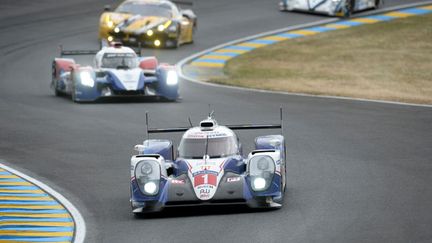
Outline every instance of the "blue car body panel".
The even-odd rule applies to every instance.
[[[193,187],[188,175],[189,168],[187,160],[180,158],[172,161],[173,149],[171,141],[167,140],[158,140],[154,139],[145,141],[145,150],[141,152],[139,156],[143,156],[160,155],[172,163],[172,173],[169,177],[161,176],[158,195],[152,196],[147,196],[141,191],[135,177],[131,181],[131,202],[134,212],[145,212],[158,211],[167,206],[211,204],[230,203],[240,203],[245,204],[251,207],[269,207],[268,201],[272,201],[282,200],[283,196],[285,183],[284,172],[278,171],[274,173],[271,183],[265,191],[255,191],[252,189],[250,176],[248,175],[246,163],[247,159],[239,155],[230,156],[226,158],[223,164],[223,175],[219,183],[216,193],[212,199],[203,201],[195,196]],[[274,162],[280,165],[285,162],[285,142],[283,136],[280,135],[259,136],[255,140],[256,151],[276,151],[280,152],[280,160]],[[177,184],[178,181],[182,181],[182,185]],[[284,163],[282,168],[285,169]],[[182,195],[178,192],[181,191]]]

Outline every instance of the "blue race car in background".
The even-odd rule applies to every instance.
[[[104,47],[98,51],[81,50],[67,51],[61,50],[61,58],[55,58],[52,65],[52,78],[51,87],[54,91],[55,95],[65,94],[69,94],[74,102],[90,102],[103,98],[124,96],[133,97],[142,97],[146,96],[161,97],[173,101],[177,100],[179,96],[179,86],[177,73],[174,66],[166,64],[158,64],[156,57],[139,57],[131,48],[122,46],[120,43],[115,43],[109,47]],[[62,57],[67,55],[95,55],[94,60],[94,67],[88,66],[82,66],[75,63],[74,59]]]
[[[135,214],[158,211],[166,207],[170,207],[190,205],[210,205],[245,204],[253,208],[282,208],[286,183],[285,142],[283,135],[269,135],[255,137],[255,149],[247,157],[243,157],[241,144],[233,130],[254,129],[273,129],[282,128],[282,118],[281,124],[259,125],[219,125],[212,115],[200,122],[199,126],[187,128],[148,129],[148,118],[146,114],[147,128],[147,133],[184,132],[177,150],[175,151],[171,140],[159,139],[147,139],[142,144],[136,145],[135,149],[139,153],[131,157],[131,202],[132,210]]]

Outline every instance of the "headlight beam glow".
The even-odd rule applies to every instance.
[[[86,71],[84,71],[80,73],[80,76],[81,84],[85,86],[93,88],[95,83],[95,82],[90,73]]]
[[[168,71],[167,75],[167,79],[166,81],[168,85],[174,85],[178,84],[178,76],[176,72],[177,71],[171,70],[169,71]]]
[[[147,182],[144,186],[144,191],[149,194],[151,195],[155,193],[157,189],[157,186],[155,182],[151,181],[149,182]]]
[[[265,188],[266,186],[266,181],[265,179],[261,177],[258,177],[253,180],[254,188],[257,190],[261,190]]]

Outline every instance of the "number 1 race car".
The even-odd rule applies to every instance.
[[[256,129],[269,129],[282,128],[282,118],[281,124],[273,125],[219,125],[211,115],[196,127],[184,128],[154,129],[148,127],[148,117],[146,113],[147,133],[184,132],[176,154],[171,140],[157,139],[149,139],[134,147],[138,154],[131,157],[131,202],[132,210],[135,214],[158,211],[166,207],[197,205],[245,204],[252,208],[278,208],[282,207],[286,182],[285,149],[285,141],[282,135],[257,136],[255,140],[255,149],[246,157],[242,157],[242,147],[238,138],[233,130]]]
[[[105,7],[106,12],[101,15],[99,29],[99,39],[103,46],[105,42],[118,41],[130,45],[140,46],[138,45],[157,47],[168,47],[175,48],[185,43],[192,43],[194,32],[197,26],[197,16],[190,10],[180,10],[173,2],[165,0],[126,0],[113,11],[111,11],[109,6]],[[190,4],[192,3],[178,2],[178,4]]]
[[[325,14],[333,16],[349,17],[352,13],[368,9],[378,8],[382,2],[382,0],[282,0],[279,5],[281,11],[291,11],[295,10],[313,12]]]
[[[51,87],[54,91],[55,95],[66,94],[71,95],[73,102],[89,102],[104,98],[124,96],[131,97],[138,97],[151,96],[164,98],[172,101],[176,100],[179,96],[178,90],[179,86],[177,73],[174,66],[166,64],[158,64],[156,57],[138,57],[136,53],[131,48],[122,46],[120,43],[113,43],[112,47],[104,47],[98,51],[87,50],[61,51],[61,56],[70,55],[95,55],[94,60],[94,67],[86,66],[81,66],[75,63],[74,59],[66,58],[55,58],[52,65],[52,78]]]

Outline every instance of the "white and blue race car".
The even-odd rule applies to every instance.
[[[55,58],[52,65],[52,76],[51,87],[56,95],[67,94],[71,96],[74,102],[89,102],[111,97],[125,96],[130,97],[142,97],[146,96],[161,97],[173,101],[177,100],[179,96],[179,83],[177,73],[174,66],[166,64],[158,64],[156,57],[142,57],[137,55],[131,48],[122,46],[120,43],[114,43],[109,47],[104,47],[100,50],[96,51],[86,50],[79,50],[69,51],[61,50],[61,58]],[[65,55],[94,55],[94,66],[83,66],[76,64],[74,59],[68,58],[64,58]]]
[[[378,8],[382,4],[382,0],[282,0],[279,5],[281,11],[304,11],[324,14],[332,16],[349,17],[352,13],[364,10]]]
[[[255,148],[247,157],[243,157],[242,147],[238,137],[233,130],[256,129],[275,129],[282,128],[282,118],[281,124],[253,125],[219,125],[211,114],[207,119],[200,122],[199,126],[187,128],[178,128],[158,129],[148,128],[148,117],[146,116],[148,134],[174,132],[184,132],[177,150],[174,150],[172,141],[164,139],[147,139],[142,144],[136,145],[135,149],[139,153],[131,157],[131,182],[130,186],[132,211],[136,214],[159,211],[166,207],[207,205],[245,204],[252,208],[281,208],[283,203],[286,184],[285,141],[283,135],[269,135],[255,137]]]

